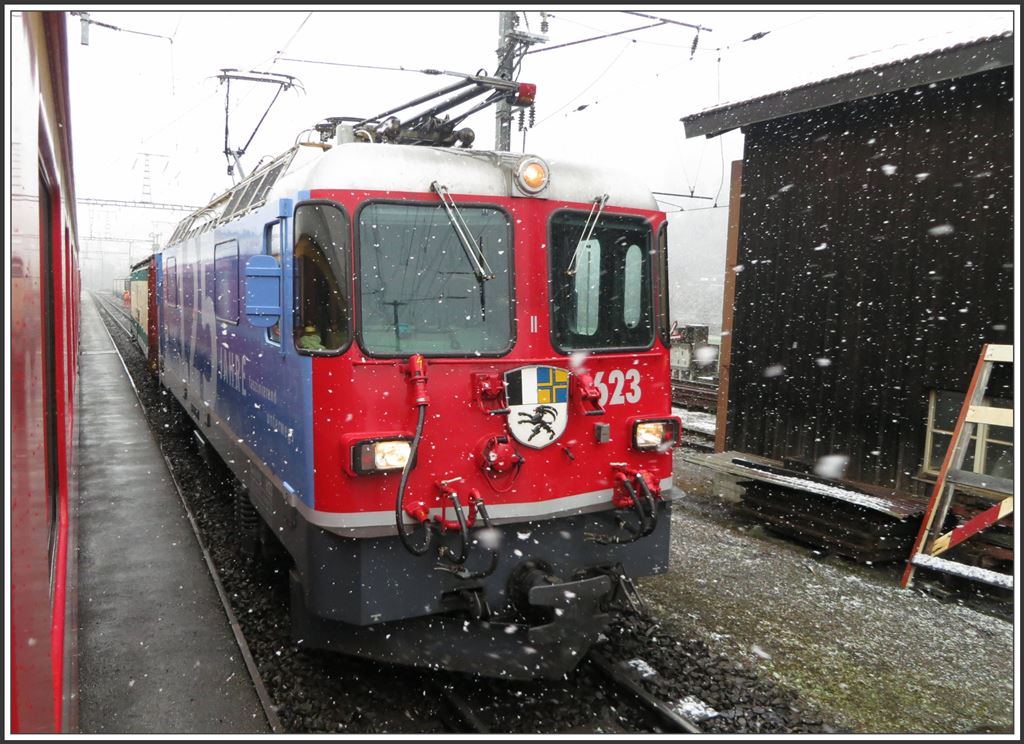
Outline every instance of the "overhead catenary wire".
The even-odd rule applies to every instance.
[[[635,43],[643,45],[652,46],[664,47],[676,49],[688,49],[692,46],[690,42],[680,44],[654,41],[647,39],[636,38],[630,40]],[[577,20],[567,15],[558,15],[551,13],[549,18],[557,18],[561,21],[582,27],[594,31],[604,31],[597,27]]]
[[[527,51],[526,55],[546,52],[612,37],[647,29],[665,25],[666,22],[661,21],[656,23],[604,34],[602,35],[574,41],[561,44]]]
[[[629,47],[627,43],[622,48],[619,53],[603,71],[585,88],[549,115],[535,124],[534,128],[539,125],[552,118],[577,100],[601,80],[612,68],[618,61]]]
[[[89,24],[121,32],[128,33],[156,38],[160,38],[165,39],[173,45],[173,38],[163,35],[123,28],[115,25],[94,20],[85,13],[77,11],[71,11],[70,14],[80,16],[82,21]]]
[[[374,65],[307,59],[284,57],[278,57],[279,60],[308,64],[313,64],[372,70],[400,72],[407,72],[437,76],[442,75],[466,77],[464,74],[430,68],[417,69],[413,68]]]
[[[657,16],[653,16],[645,13],[634,11],[622,11],[623,13],[660,21],[665,23],[683,26],[696,29],[699,31],[704,31],[711,32],[712,29],[699,25],[692,24],[665,18]]]
[[[274,59],[270,64],[274,64],[277,60],[277,57],[285,52],[295,39],[309,20],[313,14],[313,12],[309,12],[289,39],[282,47],[281,49],[276,52]]]

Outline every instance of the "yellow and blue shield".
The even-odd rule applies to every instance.
[[[567,424],[570,374],[567,369],[537,365],[518,368],[505,373],[506,393],[509,406],[508,423],[510,432],[517,441],[528,447],[540,449],[556,441],[563,433]]]

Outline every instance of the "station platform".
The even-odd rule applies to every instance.
[[[78,621],[80,732],[87,734],[225,734],[267,733],[271,732],[196,538],[158,446],[91,296],[82,294],[79,429],[79,598]]]

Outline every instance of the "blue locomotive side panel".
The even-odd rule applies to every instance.
[[[160,349],[163,360],[162,380],[244,483],[246,479],[245,464],[248,460],[266,467],[281,490],[292,493],[310,508],[313,504],[312,358],[297,354],[291,340],[290,218],[279,217],[277,201],[218,228],[201,232],[166,249],[158,261],[158,280],[164,284],[159,294]],[[273,332],[247,321],[245,267],[250,256],[275,252],[282,264],[281,317]]]

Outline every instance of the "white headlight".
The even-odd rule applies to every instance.
[[[360,442],[354,445],[352,453],[352,466],[354,471],[360,474],[369,474],[402,470],[408,461],[411,453],[411,444],[409,440],[390,439],[386,440],[372,440]]]
[[[645,448],[648,447],[656,447],[661,444],[664,439],[665,431],[665,426],[664,422],[649,422],[647,423],[642,423],[637,426],[635,439],[637,447]]]
[[[379,470],[387,470],[404,468],[408,460],[412,445],[407,441],[397,440],[399,441],[386,441],[374,443],[374,467]]]
[[[645,421],[635,422],[633,430],[633,444],[636,449],[643,450],[651,450],[669,447],[677,441],[679,429],[677,421],[673,419],[664,419],[662,420]]]

